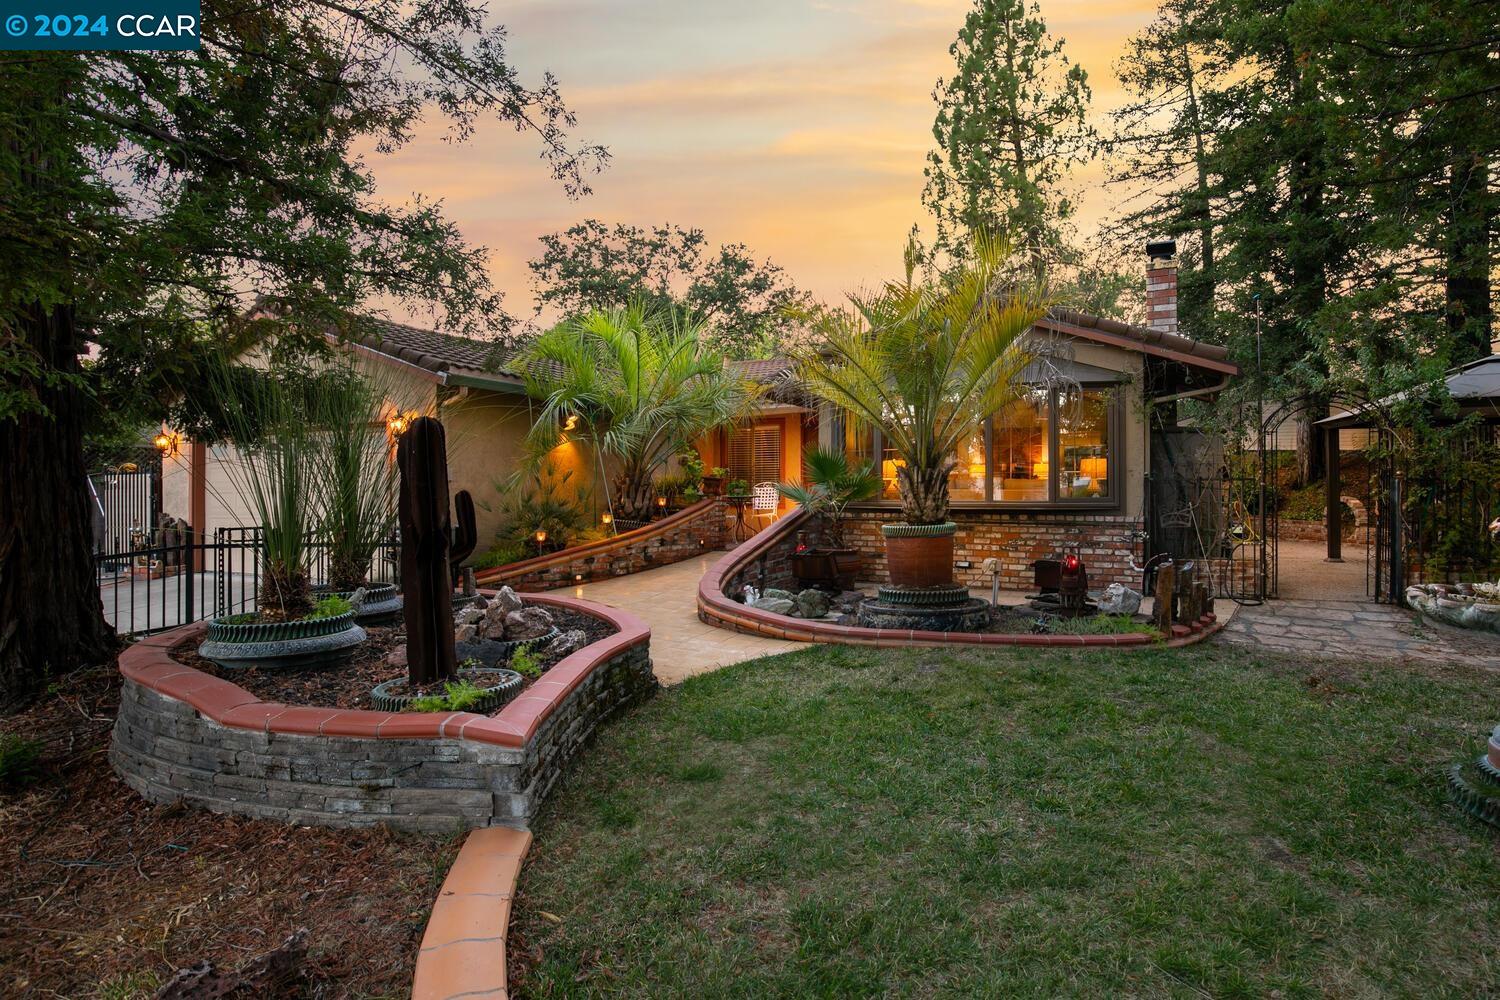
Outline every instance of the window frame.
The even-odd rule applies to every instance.
[[[1080,390],[1097,390],[1111,393],[1113,397],[1107,405],[1107,458],[1112,488],[1108,497],[1061,498],[1059,489],[1060,459],[1048,462],[1047,500],[998,500],[990,498],[979,500],[950,500],[951,508],[973,510],[1044,511],[1068,510],[1113,511],[1123,509],[1125,502],[1125,452],[1124,431],[1125,381],[1086,380],[1077,384]],[[1061,456],[1059,423],[1056,419],[1059,389],[1055,387],[1048,390],[1048,455]],[[986,493],[993,491],[993,471],[989,464],[993,461],[994,423],[991,415],[981,423],[985,437],[986,473]],[[856,509],[897,509],[901,505],[899,499],[880,498],[852,505]],[[873,451],[878,471],[884,454],[883,433],[876,427],[873,431]],[[849,419],[848,415],[839,413],[840,420]]]

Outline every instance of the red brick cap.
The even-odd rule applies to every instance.
[[[401,713],[294,706],[263,701],[234,683],[177,662],[169,653],[173,647],[206,631],[206,623],[196,623],[138,641],[119,655],[119,668],[124,678],[191,706],[206,718],[227,727],[279,733],[397,739],[453,738],[517,748],[524,747],[541,725],[563,701],[597,666],[623,651],[649,642],[650,630],[645,622],[629,612],[584,600],[552,594],[522,594],[527,602],[563,607],[607,621],[619,631],[568,655],[493,718],[465,712],[445,713]]]

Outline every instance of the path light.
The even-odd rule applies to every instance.
[[[545,542],[548,536],[547,530],[539,529],[534,534],[534,538],[539,546]]]
[[[659,496],[656,500],[656,505],[660,508],[665,508],[667,504],[667,498],[664,496]]]
[[[173,431],[164,429],[153,438],[153,445],[159,453],[165,457],[172,457],[178,455],[180,448],[180,435]]]
[[[610,512],[605,512],[601,514],[601,523],[606,526],[612,525],[613,517]]]

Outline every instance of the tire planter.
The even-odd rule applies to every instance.
[[[506,641],[479,639],[457,643],[456,650],[459,660],[472,659],[478,660],[484,669],[498,668],[501,664],[508,663],[518,650],[531,649],[546,645],[561,634],[561,629],[554,627],[542,635],[532,638]]]
[[[457,679],[470,681],[483,688],[484,694],[478,701],[466,707],[463,711],[479,714],[486,714],[510,702],[522,689],[524,680],[519,673],[506,669],[470,669],[457,671]],[[371,692],[372,707],[377,711],[404,712],[416,698],[408,694],[391,694],[388,689],[408,683],[405,679],[398,678],[378,684]],[[481,685],[481,681],[493,681],[487,686]]]
[[[326,665],[344,659],[351,649],[367,637],[366,630],[356,623],[354,611],[326,618],[267,623],[236,623],[216,618],[209,622],[205,641],[198,648],[199,655],[225,668],[292,669]]]
[[[365,587],[366,595],[364,602],[354,610],[355,621],[362,626],[395,624],[402,617],[404,602],[394,583],[371,584]],[[354,591],[330,591],[318,589],[314,593],[323,594],[331,593],[346,600],[352,599]]]
[[[955,521],[929,525],[887,524],[881,526],[885,541],[889,582],[894,587],[929,588],[953,585],[954,536],[957,528]]]

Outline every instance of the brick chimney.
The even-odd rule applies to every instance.
[[[1178,312],[1177,299],[1178,283],[1175,239],[1147,241],[1146,248],[1148,259],[1146,277],[1147,326],[1166,333],[1178,333]]]

